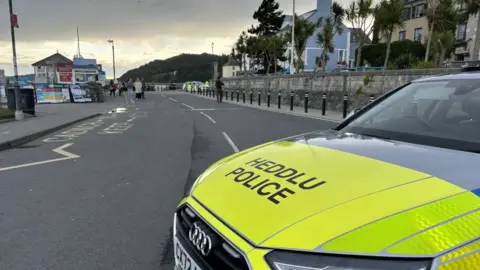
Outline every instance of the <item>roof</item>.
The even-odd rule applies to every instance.
[[[222,66],[238,66],[240,65],[237,60],[235,60],[230,54],[228,62]]]
[[[366,36],[365,32],[360,28],[349,28],[351,34],[350,43],[359,44],[362,37],[362,36]],[[370,44],[372,43],[371,39],[367,36],[364,44]]]
[[[73,61],[71,60],[59,53],[56,53],[52,55],[39,61],[32,64],[32,66],[41,66],[50,65],[53,63],[58,63],[73,64]]]
[[[290,26],[292,21],[292,15],[285,15],[283,24],[282,25],[282,29],[281,27],[280,31],[283,31],[289,28],[287,27]],[[312,10],[302,14],[298,15],[298,17],[305,19],[307,19],[311,17],[317,10],[318,9],[314,9]]]
[[[471,79],[480,79],[480,73],[478,72],[466,72],[464,73],[456,74],[452,74],[435,76],[431,76],[422,78],[415,80],[411,81],[414,82],[424,82],[433,81],[448,80],[452,80]]]

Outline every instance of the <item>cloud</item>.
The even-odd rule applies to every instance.
[[[31,64],[58,51],[68,57],[72,57],[76,52],[76,26],[80,28],[81,49],[82,55],[87,58],[96,58],[103,63],[107,73],[111,73],[111,46],[105,41],[111,39],[115,40],[116,49],[117,77],[127,70],[155,59],[162,59],[181,53],[194,53],[211,52],[211,42],[215,44],[214,53],[228,53],[239,34],[254,22],[252,15],[262,0],[86,0],[21,0],[14,2],[14,12],[18,15],[20,28],[16,29],[17,47],[20,74],[32,72]],[[0,68],[4,68],[8,74],[12,74],[9,16],[0,16]],[[304,12],[315,8],[316,0],[303,0],[296,3],[297,12]],[[291,14],[292,0],[279,0],[280,5],[286,14]],[[3,13],[8,10],[7,1],[0,1],[0,9]]]

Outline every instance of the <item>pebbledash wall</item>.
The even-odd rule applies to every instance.
[[[371,96],[377,97],[386,92],[418,78],[437,75],[459,73],[461,69],[450,68],[450,69],[395,70],[376,71],[336,72],[316,73],[289,75],[252,77],[235,77],[223,78],[225,85],[225,89],[229,92],[232,90],[241,92],[246,91],[247,100],[251,91],[253,91],[253,98],[256,102],[260,91],[262,101],[266,102],[268,90],[270,91],[272,104],[276,104],[278,99],[278,93],[281,93],[282,104],[290,104],[290,94],[292,90],[294,94],[294,106],[304,106],[306,92],[309,96],[309,102],[308,106],[311,108],[321,109],[322,103],[322,95],[325,94],[327,102],[327,110],[342,112],[343,108],[343,99],[345,94],[348,94],[349,105],[349,109],[358,108],[368,103]]]

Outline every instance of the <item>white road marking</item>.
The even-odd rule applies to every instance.
[[[225,110],[238,110],[241,108],[205,108],[203,109],[192,109],[192,111],[210,111]]]
[[[216,121],[208,115],[203,112],[199,112],[202,114],[206,117],[213,123],[214,123],[215,125]]]
[[[128,118],[127,122],[131,122],[135,120],[136,118],[137,117],[133,117],[129,119]]]
[[[239,149],[237,147],[228,135],[224,132],[222,132],[223,135],[234,151],[235,152],[239,152]]]
[[[195,109],[193,107],[184,103],[181,104],[191,109]]]
[[[175,102],[179,102],[178,101],[172,98],[168,98],[171,100]]]
[[[69,143],[54,149],[52,151],[61,155],[65,157],[53,159],[36,162],[23,164],[12,166],[1,168],[0,167],[0,172],[10,170],[16,169],[33,166],[61,161],[78,158],[81,156],[65,151],[64,149],[73,145],[73,143]]]

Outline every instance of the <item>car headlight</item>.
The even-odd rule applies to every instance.
[[[273,251],[266,255],[267,261],[272,269],[279,270],[373,270],[425,270],[429,268],[433,260],[423,258],[401,259],[392,257],[390,258],[364,257],[318,254],[306,254],[297,252]]]

